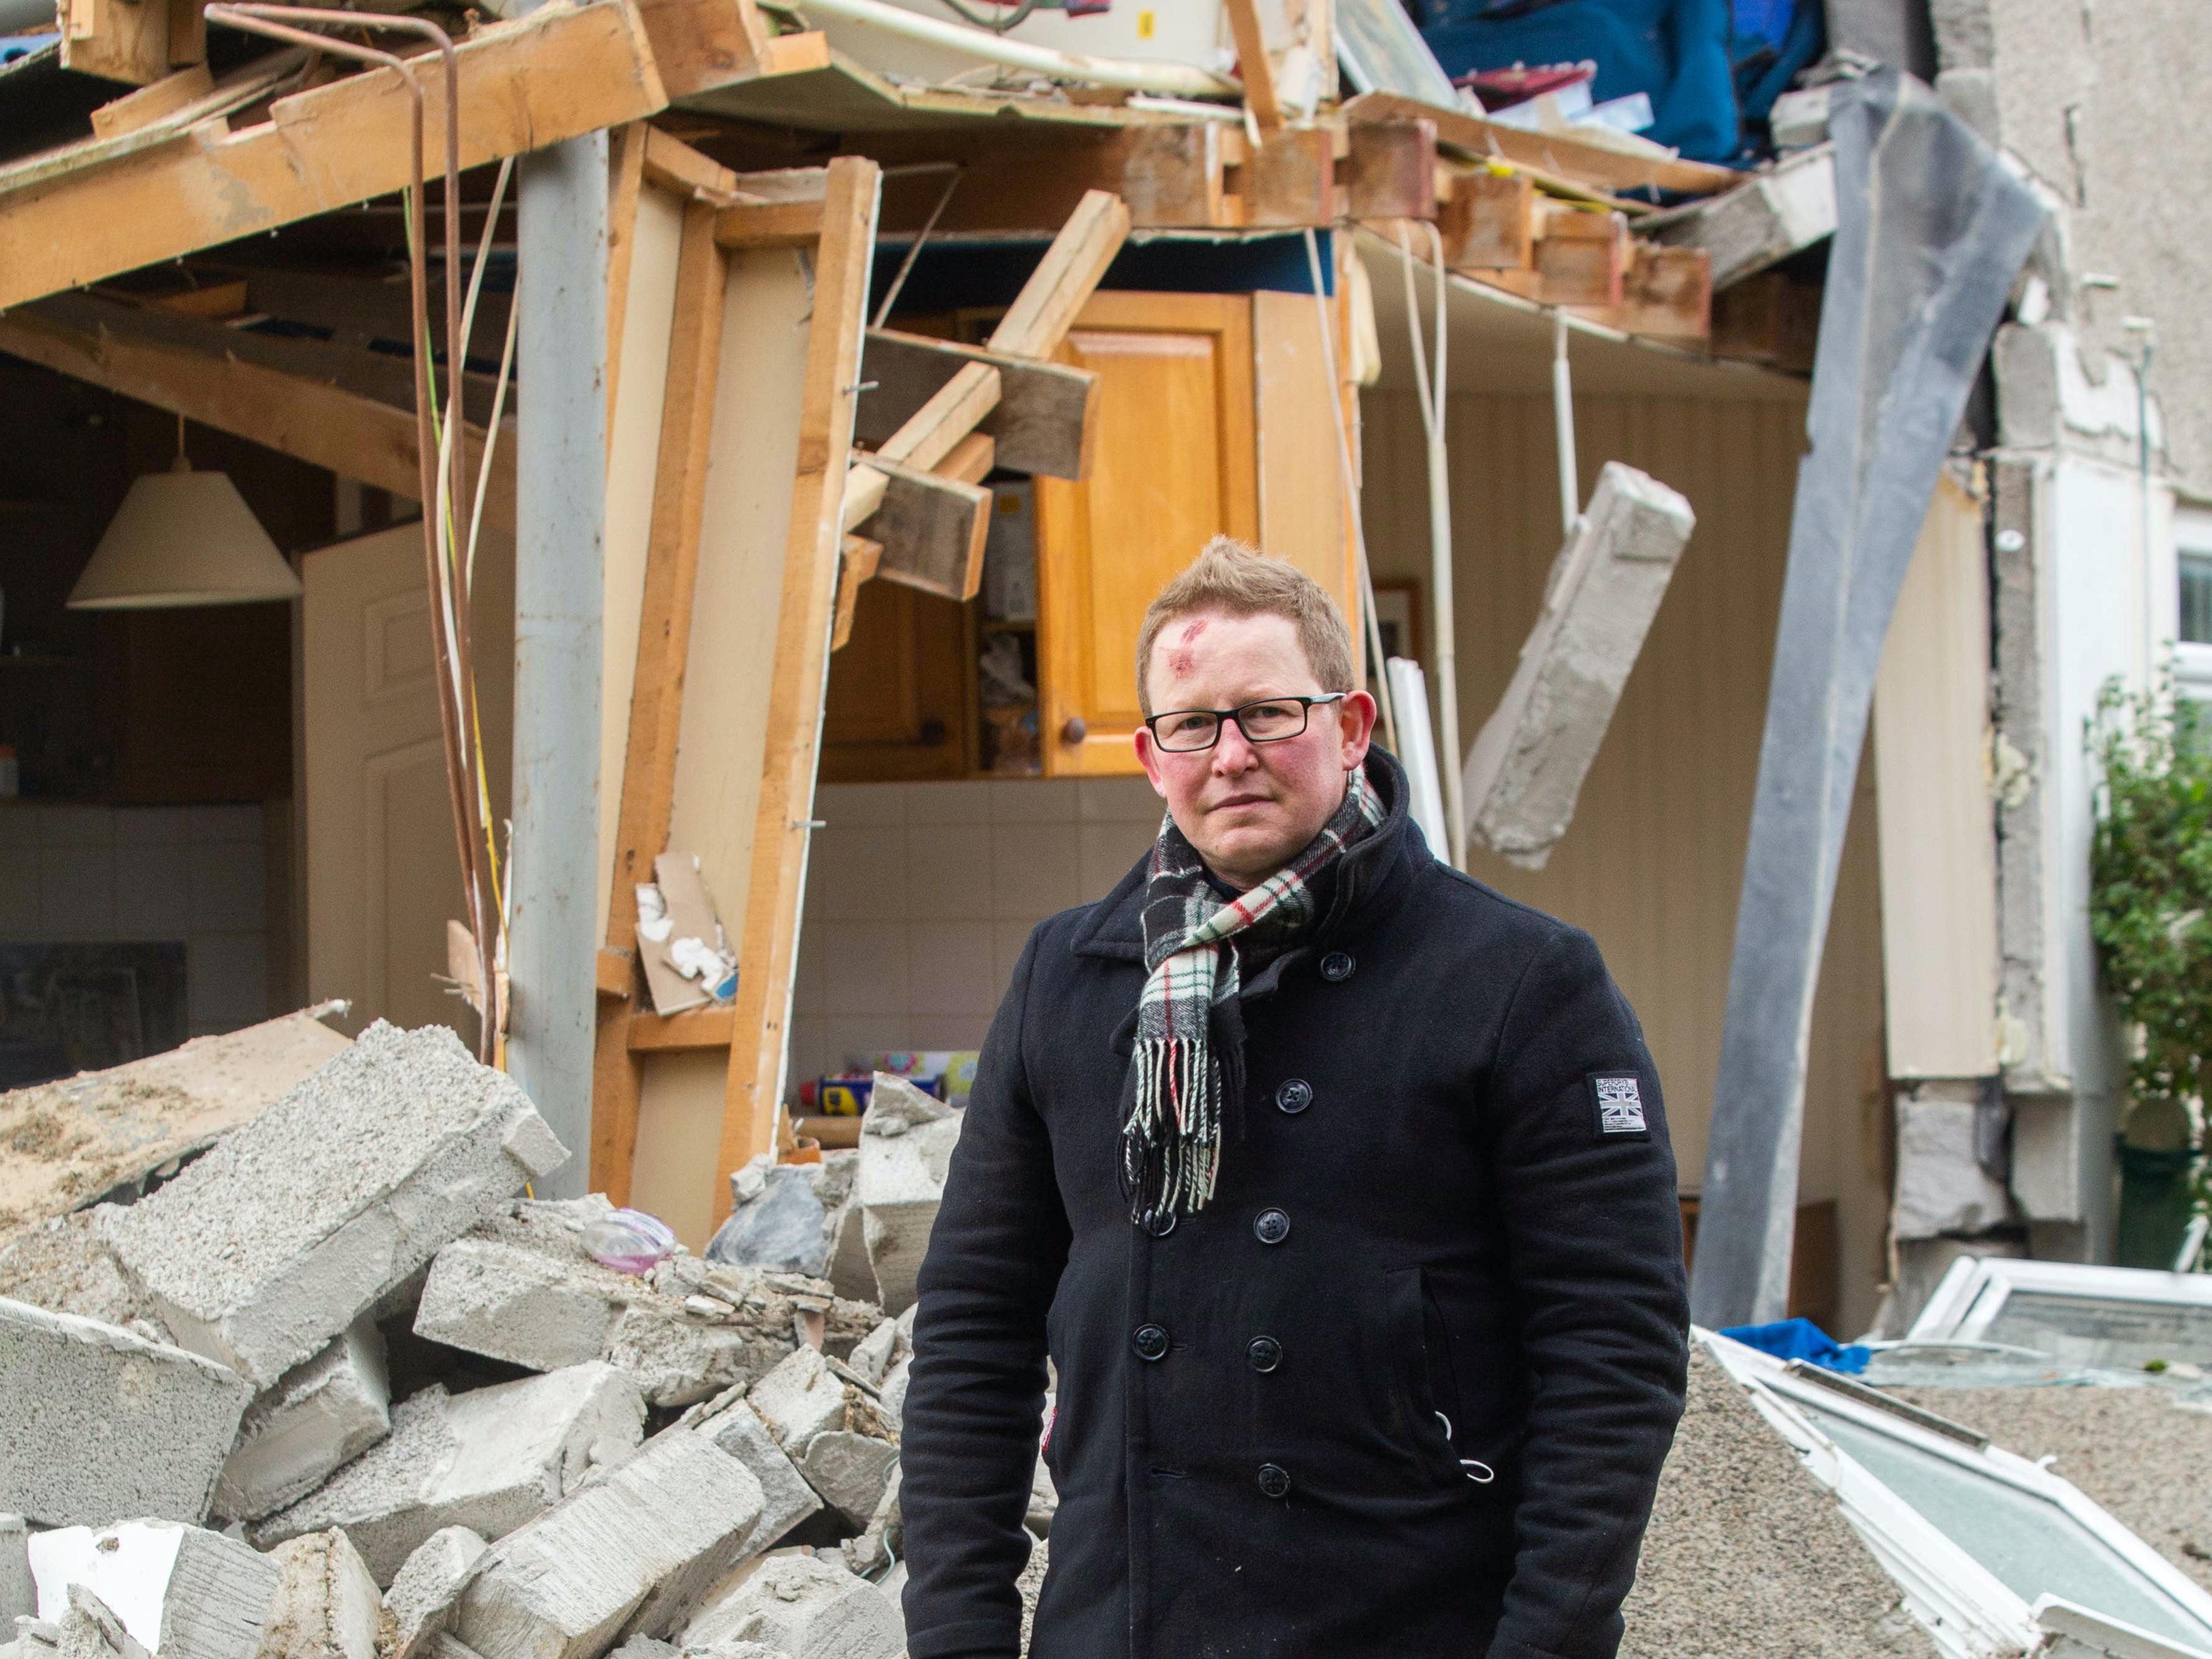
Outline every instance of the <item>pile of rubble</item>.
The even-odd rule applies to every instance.
[[[809,1165],[755,1164],[736,1177],[741,1204],[705,1259],[680,1249],[624,1260],[603,1243],[620,1213],[602,1196],[556,1203],[524,1195],[568,1155],[513,1081],[476,1063],[443,1027],[405,1033],[380,1024],[141,1196],[52,1217],[0,1237],[0,1644],[8,1659],[888,1659],[903,1653],[898,1443],[911,1346],[913,1282],[960,1118],[907,1085],[879,1088],[861,1148]],[[1034,1522],[1048,1527],[1053,1500],[1041,1473]]]

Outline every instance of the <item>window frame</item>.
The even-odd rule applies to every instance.
[[[2212,506],[2177,501],[2172,512],[2174,631],[2172,651],[2175,694],[2197,701],[2212,701],[2212,642],[2185,641],[2180,638],[2182,565],[2185,556],[2195,554],[2212,558]]]
[[[1808,1471],[1836,1497],[1842,1513],[1900,1591],[1903,1602],[1948,1659],[1982,1659],[1991,1653],[2043,1651],[2048,1636],[2064,1635],[2090,1650],[2148,1659],[2212,1655],[2212,1595],[2061,1475],[1993,1444],[1972,1445],[1793,1373],[1785,1363],[1711,1332],[1693,1334],[1750,1397],[1762,1416],[1796,1452]],[[1819,1425],[1821,1411],[2055,1506],[2106,1547],[2182,1618],[2207,1632],[2203,1648],[2193,1648],[2052,1595],[2028,1603],[1827,1435]],[[2054,1623],[2045,1625],[2041,1616],[2056,1609]]]
[[[1954,1261],[1903,1340],[1906,1344],[1988,1341],[1986,1334],[2014,1291],[2072,1297],[2086,1301],[2129,1302],[2192,1308],[2212,1307],[2212,1273],[2179,1273],[2157,1269],[2121,1267],[1967,1255]]]

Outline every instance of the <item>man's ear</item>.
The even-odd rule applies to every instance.
[[[1158,795],[1164,800],[1167,798],[1167,791],[1161,769],[1161,762],[1149,727],[1139,724],[1132,737],[1136,754],[1149,781]]]
[[[1377,715],[1377,705],[1373,696],[1366,690],[1352,690],[1336,705],[1342,744],[1342,762],[1347,770],[1362,763],[1370,748]]]

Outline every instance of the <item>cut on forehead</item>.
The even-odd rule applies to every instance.
[[[1208,696],[1232,697],[1294,693],[1308,690],[1315,676],[1292,619],[1267,611],[1238,614],[1210,608],[1171,618],[1158,633],[1146,674],[1152,712],[1159,712],[1162,697],[1176,698],[1176,706],[1186,706],[1184,696],[1174,689],[1178,684],[1208,684]]]
[[[1194,666],[1212,620],[1264,616],[1280,617],[1291,626],[1309,670],[1325,692],[1352,690],[1352,646],[1346,620],[1328,592],[1295,567],[1226,537],[1215,537],[1191,565],[1168,583],[1146,611],[1139,640],[1135,663],[1140,705],[1147,717],[1154,712],[1150,680],[1157,659],[1155,645],[1163,645],[1170,664],[1176,652],[1188,653]],[[1173,667],[1172,672],[1188,672],[1188,667]]]

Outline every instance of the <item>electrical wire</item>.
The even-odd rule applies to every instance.
[[[1445,432],[1448,402],[1448,279],[1441,236],[1433,222],[1423,222],[1430,236],[1434,294],[1434,373],[1423,338],[1413,278],[1414,258],[1401,221],[1397,237],[1417,393],[1426,441],[1432,592],[1440,756],[1438,769],[1445,801],[1449,859],[1455,868],[1466,868],[1468,827],[1463,780],[1464,754],[1460,746],[1455,651],[1455,609],[1449,454]]]

